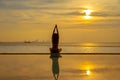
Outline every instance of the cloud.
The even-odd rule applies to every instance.
[[[0,9],[50,9],[51,6],[48,7],[48,4],[55,4],[63,2],[65,2],[65,0],[33,0],[35,1],[31,0],[1,0],[0,3]],[[44,6],[44,7],[43,8],[43,6]],[[55,7],[54,6],[54,8],[55,8]]]
[[[60,13],[56,12],[45,12],[52,15],[56,15],[63,16],[64,15],[68,16],[72,15],[70,16],[75,16],[79,15],[80,16],[85,14],[78,11],[70,11],[68,12],[58,12]]]
[[[42,3],[55,3],[66,2],[66,0],[41,0]]]
[[[65,15],[83,15],[85,14],[78,11],[72,11],[74,12],[65,13]]]
[[[0,0],[0,9],[6,10],[4,9],[13,10],[32,10],[30,9],[37,10],[35,9],[40,10],[46,11],[51,10],[52,10],[51,14],[50,12],[46,12],[49,16],[49,14],[58,15],[70,15],[75,16],[86,15],[82,12],[79,11],[81,11],[87,9],[83,7],[73,6],[67,6],[67,7],[62,4],[63,2],[66,6],[68,2],[69,1],[63,0],[33,0],[35,1],[31,0]],[[105,12],[102,11],[94,12],[90,15],[93,16],[100,16],[104,17],[111,16],[120,16],[120,14],[118,13],[113,13],[113,10],[111,13],[109,10]],[[107,9],[111,9],[112,7],[112,11],[115,7],[116,6],[107,5]],[[53,10],[61,10],[61,12],[59,13],[56,11]],[[66,12],[65,10],[69,11],[70,12]],[[62,5],[64,6],[61,6]]]
[[[85,16],[85,13],[78,11],[74,11],[74,8],[72,11],[66,12],[58,12],[60,13],[56,12],[45,12],[48,14],[55,15],[59,15],[64,16],[62,15],[71,16]],[[120,16],[120,14],[116,13],[113,14],[109,12],[92,12],[91,16],[102,17],[115,17]],[[66,7],[66,9],[67,9],[67,8]],[[69,8],[68,9],[69,11]]]
[[[23,9],[30,8],[26,5],[25,4],[25,0],[18,0],[20,1],[16,0],[1,0],[0,3],[0,9]]]
[[[102,12],[94,12],[90,15],[93,16],[103,16],[101,17],[105,16],[109,16],[110,15]]]
[[[120,14],[119,13],[115,13],[108,11],[104,12],[100,11],[96,12],[94,12],[90,15],[92,16],[96,16],[107,17],[111,17],[120,16]]]
[[[120,0],[116,0],[118,1],[119,4],[120,2]]]

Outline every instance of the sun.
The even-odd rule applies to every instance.
[[[85,10],[82,12],[84,12],[86,16],[90,16],[90,14],[94,11],[92,10]]]
[[[90,16],[93,11],[94,10],[83,10],[83,11],[85,14],[84,18],[87,19],[91,19],[91,16]]]

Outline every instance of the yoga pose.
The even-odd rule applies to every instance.
[[[60,57],[59,51],[60,53],[61,49],[58,48],[59,42],[59,34],[58,29],[56,24],[55,27],[53,31],[52,38],[52,48],[50,48],[51,56],[50,55],[51,59],[53,57]]]

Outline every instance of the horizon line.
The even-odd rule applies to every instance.
[[[120,53],[59,53],[62,55],[120,55]],[[50,55],[50,53],[0,53],[0,55]]]

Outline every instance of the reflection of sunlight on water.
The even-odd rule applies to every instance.
[[[86,75],[89,75],[87,76],[91,75],[91,71],[89,70],[87,70],[86,73]]]
[[[89,62],[85,62],[81,64],[80,63],[79,69],[83,72],[80,74],[84,75],[89,76],[93,75],[92,69],[93,71],[95,67],[96,66]]]
[[[87,53],[94,53],[95,47],[81,47],[82,52]]]
[[[91,69],[94,67],[91,65],[86,65],[85,68],[85,72],[86,70],[85,75],[90,76],[91,74]]]
[[[90,47],[89,46],[91,47],[92,46],[98,46],[94,43],[83,43],[82,46]]]
[[[81,51],[85,53],[90,53],[94,52],[94,51],[96,47],[93,46],[98,46],[94,43],[83,43],[82,46],[84,47],[81,47]]]
[[[61,60],[63,61],[62,65],[63,64],[62,66],[64,66],[64,69],[62,71],[62,75],[65,74],[63,75],[68,75],[64,77],[64,80],[73,80],[71,79],[80,80],[112,80],[110,79],[115,80],[119,80],[120,68],[120,63],[119,65],[120,61],[119,63],[120,59],[120,56],[116,55],[118,56],[105,55],[107,56],[101,55],[103,56],[99,55],[101,56],[94,55],[96,56],[92,55],[93,56],[87,55],[83,56],[79,55],[79,56],[77,55],[73,55],[75,56],[65,56],[62,58],[66,60]],[[61,80],[63,80],[62,78]]]
[[[86,70],[93,69],[95,67],[93,63],[88,61],[86,61],[80,64],[80,68],[84,69],[82,70]]]

